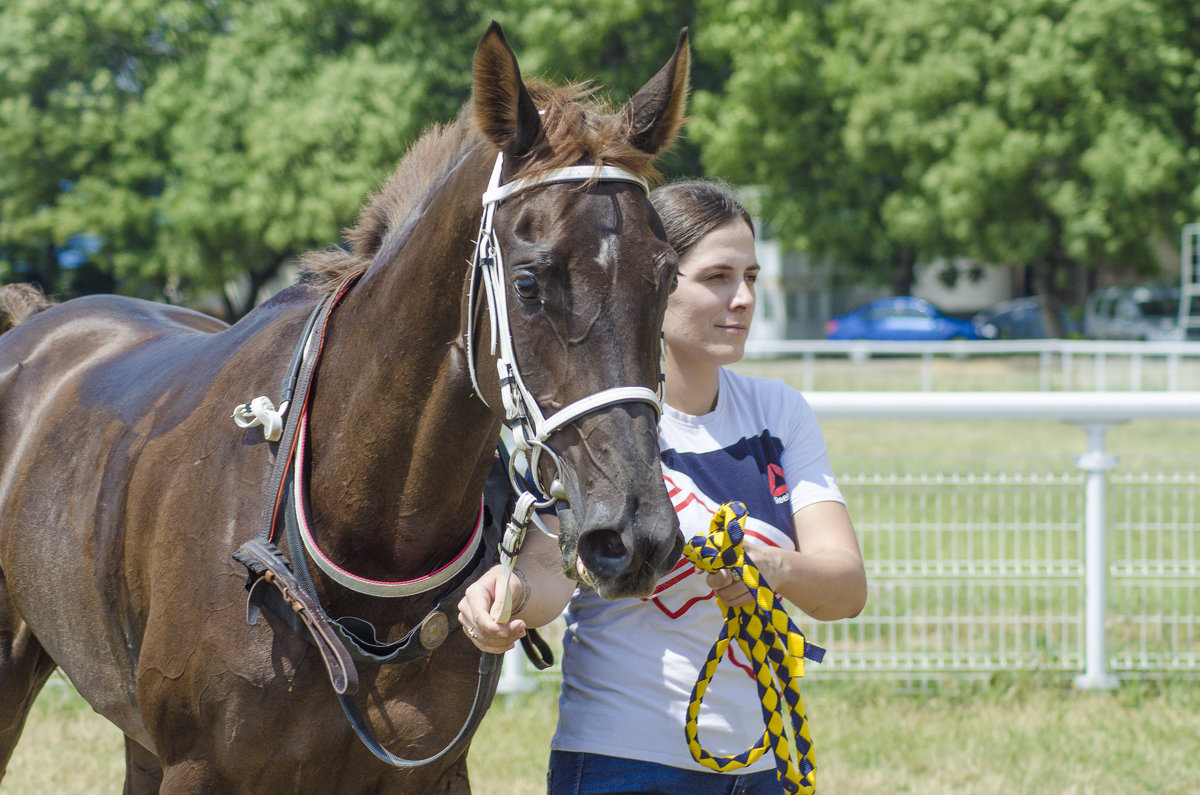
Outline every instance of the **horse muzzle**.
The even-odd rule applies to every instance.
[[[648,511],[617,527],[607,523],[581,528],[572,509],[560,503],[558,514],[560,526],[560,547],[563,557],[563,571],[566,576],[594,588],[602,598],[611,599],[650,596],[659,578],[672,569],[682,553],[683,540],[674,511],[664,512]]]

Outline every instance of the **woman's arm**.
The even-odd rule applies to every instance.
[[[510,649],[525,635],[526,627],[540,627],[553,621],[563,610],[569,601],[576,584],[561,573],[561,556],[556,539],[531,527],[513,567],[524,575],[524,580],[514,573],[509,578],[513,606],[521,605],[521,610],[515,611],[509,622],[502,624],[496,621],[501,609],[503,568],[498,565],[493,567],[467,589],[459,605],[459,621],[474,644],[483,651],[501,653]],[[556,517],[549,515],[541,518],[551,532],[558,532],[558,521]]]
[[[818,620],[835,620],[857,616],[865,606],[867,593],[865,569],[857,538],[846,507],[840,502],[825,501],[809,505],[792,515],[797,547],[792,550],[744,541],[746,551],[770,586],[785,599]],[[708,576],[708,583],[727,604],[738,606],[751,603],[751,596],[745,587],[724,573]]]

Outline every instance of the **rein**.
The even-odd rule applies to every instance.
[[[457,603],[483,562],[482,529],[482,504],[471,539],[454,560],[433,574],[403,582],[379,582],[357,577],[336,567],[312,542],[307,525],[307,499],[302,477],[311,381],[319,359],[330,314],[359,276],[350,277],[335,294],[321,302],[310,317],[284,381],[282,405],[291,409],[282,430],[271,482],[274,500],[267,510],[263,532],[234,552],[232,557],[247,568],[247,622],[254,626],[264,605],[317,647],[342,709],[356,735],[377,758],[396,768],[409,769],[429,764],[449,754],[474,732],[494,693],[498,656],[481,652],[476,690],[471,709],[459,732],[441,751],[424,759],[412,760],[396,756],[383,747],[367,724],[351,694],[357,691],[358,676],[354,661],[372,663],[401,663],[417,659],[440,647],[449,636],[451,621],[457,626]],[[434,597],[432,610],[401,639],[390,643],[379,642],[377,629],[369,622],[352,616],[332,620],[323,610],[305,560],[306,536],[316,554],[312,557],[318,568],[342,572],[335,580],[356,590],[378,596],[409,597],[444,586]],[[275,543],[281,524],[285,529],[289,551],[297,560],[294,568]],[[273,425],[262,423],[268,434]]]

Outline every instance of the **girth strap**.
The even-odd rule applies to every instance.
[[[357,672],[349,653],[336,634],[324,612],[300,586],[279,549],[274,544],[255,538],[245,543],[232,556],[250,571],[247,621],[251,625],[256,624],[263,605],[267,606],[301,634],[299,624],[305,628],[312,644],[318,649],[335,691],[339,694],[356,692],[358,685]]]

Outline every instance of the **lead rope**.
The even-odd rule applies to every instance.
[[[683,554],[698,568],[711,574],[727,568],[749,588],[756,602],[742,607],[730,607],[717,596],[717,603],[726,619],[693,688],[687,710],[685,737],[694,760],[719,773],[743,768],[757,761],[769,748],[775,753],[777,777],[785,792],[809,795],[815,791],[815,756],[799,689],[799,679],[804,676],[804,658],[819,662],[824,658],[824,649],[808,643],[783,608],[781,599],[774,593],[742,548],[743,525],[748,514],[744,503],[734,502],[723,504],[713,517],[708,533],[694,536],[684,547]],[[766,728],[759,743],[734,757],[714,757],[701,746],[698,737],[698,720],[702,699],[731,640],[735,638],[752,665]]]

